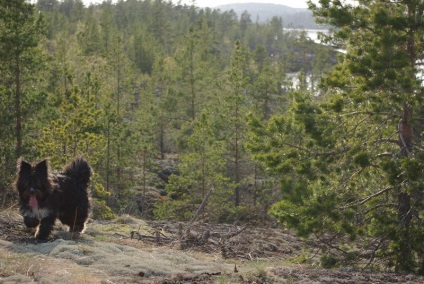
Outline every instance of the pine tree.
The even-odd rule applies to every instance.
[[[421,33],[424,27],[422,23],[423,10],[421,1],[398,3],[375,1],[362,1],[352,4],[322,0],[316,5],[310,2],[310,6],[319,21],[337,26],[333,39],[333,43],[342,45],[346,50],[339,63],[321,83],[319,98],[302,89],[292,92],[290,109],[283,115],[272,117],[268,123],[263,123],[256,119],[251,120],[252,137],[251,148],[257,159],[275,174],[279,175],[283,199],[272,207],[271,213],[286,225],[296,229],[299,235],[314,238],[327,248],[321,259],[324,266],[364,263],[368,266],[383,264],[399,272],[424,272],[424,251],[421,244],[424,236],[420,219],[424,209],[422,202],[423,153],[416,130],[420,129],[422,95],[422,88],[417,80],[417,60],[423,54]]]
[[[147,203],[147,197],[149,185],[149,181],[151,180],[151,174],[154,164],[153,160],[157,157],[158,150],[155,146],[154,120],[151,112],[152,104],[145,104],[145,107],[141,107],[137,112],[137,123],[134,124],[132,140],[132,146],[134,149],[134,155],[133,160],[135,165],[132,166],[134,178],[133,185],[134,183],[134,188],[139,190],[134,194],[139,196],[138,203],[138,207],[140,212],[143,217],[147,217],[152,210],[151,205]],[[127,202],[132,205],[135,196],[128,196],[133,199]],[[148,101],[145,97],[142,102]]]
[[[226,125],[223,130],[225,133],[228,150],[228,163],[232,181],[237,184],[234,193],[234,204],[236,207],[241,205],[241,192],[242,172],[245,156],[244,145],[246,129],[246,116],[248,109],[248,94],[250,90],[249,82],[249,69],[247,53],[246,49],[237,41],[231,59],[230,64],[226,73],[226,77],[224,81],[224,85],[221,108],[221,112],[223,113]]]
[[[258,71],[257,78],[253,85],[253,90],[252,101],[256,108],[256,112],[260,114],[263,119],[268,120],[273,113],[279,113],[284,107],[281,103],[282,96],[281,95],[281,83],[284,77],[282,68],[279,64],[271,62],[267,57],[263,62],[259,62],[258,67],[263,66]]]
[[[77,155],[83,154],[90,159],[92,163],[96,163],[103,153],[106,146],[106,141],[103,135],[101,126],[103,111],[95,108],[95,99],[93,95],[85,96],[75,87],[68,98],[63,98],[59,108],[60,117],[52,121],[50,125],[46,126],[43,130],[42,136],[36,143],[38,151],[42,157],[51,157],[51,163],[54,168],[59,168],[71,160]]]
[[[11,110],[13,105],[13,95],[10,89],[0,85],[0,187],[1,191],[0,198],[0,207],[5,207],[10,200],[13,200],[12,196],[16,196],[14,192],[8,192],[6,189],[10,188],[10,183],[12,182],[15,169],[9,166],[15,164],[16,159],[15,155],[16,139],[14,132],[15,118]]]
[[[14,109],[16,121],[15,128],[16,147],[15,148],[15,156],[20,157],[23,152],[23,128],[25,111],[23,102],[28,91],[26,79],[34,72],[37,66],[40,66],[40,52],[37,47],[45,32],[45,25],[40,14],[36,15],[34,5],[30,4],[23,0],[2,0],[0,3],[0,58],[3,84],[8,88],[13,89],[14,101]]]
[[[188,143],[189,151],[180,156],[180,163],[178,167],[179,175],[172,175],[165,189],[169,192],[170,200],[158,205],[156,209],[156,214],[162,218],[169,218],[177,220],[187,220],[191,219],[204,199],[207,198],[208,204],[205,210],[206,215],[209,221],[227,221],[231,216],[230,212],[232,207],[229,203],[232,186],[228,178],[225,177],[224,143],[215,139],[217,130],[214,126],[209,116],[204,111],[194,122],[192,135],[188,139]]]
[[[176,61],[178,68],[179,66],[177,81],[181,87],[179,88],[182,95],[183,102],[181,103],[181,107],[189,106],[186,111],[188,120],[193,122],[200,112],[207,96],[210,91],[208,87],[208,80],[215,72],[211,69],[215,66],[210,64],[210,55],[213,44],[212,32],[210,31],[205,22],[201,22],[200,27],[190,27],[188,33],[183,36],[176,52]]]
[[[90,162],[91,166],[97,166],[97,164],[104,154],[106,146],[106,139],[102,132],[102,121],[104,121],[104,111],[96,109],[95,97],[91,94],[82,94],[78,88],[74,87],[70,93],[69,98],[63,98],[58,108],[59,118],[53,120],[43,128],[41,135],[34,143],[40,156],[45,157],[49,157],[51,165],[53,169],[61,169],[63,165],[69,163],[76,155],[84,155]],[[90,188],[94,198],[93,203],[94,218],[108,219],[112,218],[113,214],[105,202],[110,193],[102,186],[102,179],[95,170]]]
[[[103,102],[106,111],[107,121],[105,130],[107,139],[106,166],[106,186],[107,190],[123,196],[128,188],[125,185],[124,170],[131,158],[131,149],[127,143],[131,138],[130,126],[133,120],[128,118],[131,117],[131,105],[135,100],[133,93],[134,80],[132,66],[125,53],[122,38],[117,36],[109,56],[110,72],[110,77],[112,81],[112,86],[111,93],[106,102]]]

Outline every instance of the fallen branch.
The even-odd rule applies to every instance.
[[[185,230],[186,235],[190,230],[191,227],[196,220],[197,220],[201,213],[204,209],[206,205],[207,201],[209,198],[214,189],[212,187],[207,193],[204,198],[201,204],[196,213],[190,221],[187,226]]]
[[[170,239],[170,238],[163,234],[161,231],[157,230],[153,232],[152,231],[151,235],[145,235],[140,233],[136,231],[131,231],[130,234],[130,239],[144,240],[148,240],[154,242],[169,241]],[[117,235],[120,235],[116,233],[114,233]]]
[[[245,226],[235,232],[231,233],[229,233],[223,236],[222,238],[225,240],[227,240],[233,237],[238,235],[244,231],[247,227],[247,225],[245,225]]]
[[[141,240],[142,238],[142,236],[139,232],[135,231],[131,231],[130,234],[130,239],[134,239],[136,234],[137,237],[138,235],[138,240]]]

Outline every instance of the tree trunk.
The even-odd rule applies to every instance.
[[[237,120],[236,124],[235,151],[234,159],[235,175],[235,181],[237,185],[236,186],[234,194],[235,194],[235,205],[237,208],[240,204],[240,182],[241,178],[240,177],[240,151],[239,147],[240,139],[239,135],[240,135],[239,131],[240,131],[239,127],[239,123]],[[237,102],[236,109],[236,113],[235,115],[237,119],[239,119],[239,115],[238,104]]]
[[[396,271],[406,271],[410,269],[412,256],[412,252],[409,229],[412,218],[411,207],[411,199],[410,194],[405,191],[400,184],[399,188],[398,201],[398,220],[401,230],[403,231],[401,240],[399,242],[399,252],[398,261],[396,265]],[[413,148],[413,130],[412,125],[409,124],[410,117],[412,116],[412,109],[405,104],[403,106],[403,114],[399,124],[399,142],[401,154],[406,157],[411,155]]]
[[[403,106],[403,114],[399,124],[399,141],[400,149],[402,156],[408,156],[412,153],[413,139],[414,137],[412,125],[409,124],[409,121],[412,115],[412,109],[405,104]],[[403,191],[400,187],[399,190],[400,192],[398,196],[398,215],[399,221],[402,227],[408,228],[411,220],[411,212],[410,197],[408,193]]]
[[[15,149],[16,157],[21,157],[22,155],[22,107],[21,88],[21,82],[19,58],[16,59],[15,80],[15,102],[16,124],[16,147]]]

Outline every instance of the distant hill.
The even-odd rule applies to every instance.
[[[228,11],[233,10],[239,17],[246,10],[251,16],[252,22],[256,22],[258,19],[261,23],[270,21],[273,16],[278,16],[282,18],[284,27],[289,28],[295,28],[318,29],[323,27],[315,24],[312,14],[312,12],[305,8],[294,8],[283,5],[275,4],[251,3],[242,3],[238,4],[230,4],[214,7],[214,9],[218,9],[222,11]]]

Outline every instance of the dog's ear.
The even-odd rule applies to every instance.
[[[32,166],[31,164],[25,161],[21,158],[18,161],[18,170],[20,175],[29,175],[31,174]]]
[[[34,169],[34,170],[37,174],[41,176],[46,177],[48,176],[48,165],[47,160],[44,160],[38,163],[37,163]]]

